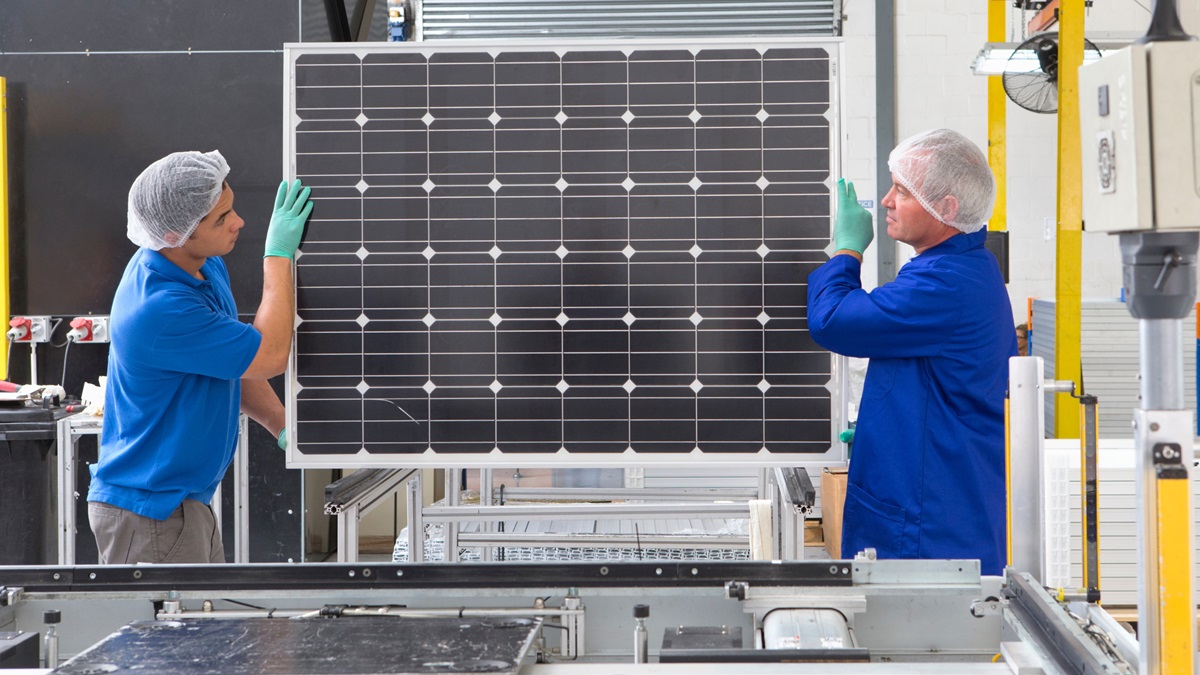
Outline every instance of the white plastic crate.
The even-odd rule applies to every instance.
[[[1098,447],[1100,580],[1103,604],[1109,607],[1136,607],[1137,598],[1136,458],[1131,439],[1101,439]],[[1063,548],[1061,509],[1047,508],[1048,540],[1055,542],[1047,550],[1052,579],[1068,578],[1067,583],[1046,583],[1051,586],[1061,586],[1069,589],[1082,587],[1081,483],[1079,440],[1075,439],[1047,439],[1046,444],[1047,467],[1066,465],[1066,493],[1061,478],[1053,478],[1058,472],[1057,468],[1046,472],[1048,505],[1061,504],[1065,497],[1070,521],[1066,524],[1068,548]],[[1191,474],[1193,529],[1193,578],[1200,555],[1197,546],[1197,533],[1200,529],[1200,481],[1197,476],[1200,470],[1193,468]],[[1063,557],[1069,566],[1069,574],[1064,574],[1061,568]]]
[[[1071,495],[1070,491],[1071,479],[1071,465],[1066,451],[1048,451],[1045,455],[1043,500],[1046,507],[1045,543],[1046,551],[1047,573],[1046,585],[1052,587],[1063,587],[1071,585]],[[1076,472],[1078,472],[1078,462],[1076,462]]]

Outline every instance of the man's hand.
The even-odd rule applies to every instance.
[[[277,439],[277,444],[281,449],[286,450],[288,445],[286,433],[286,428],[281,430],[281,431]]]
[[[848,250],[862,255],[873,239],[874,230],[870,213],[858,203],[854,186],[843,179],[839,179],[837,213],[833,237],[835,250]]]
[[[306,222],[312,210],[312,203],[309,199],[310,188],[302,186],[301,181],[297,179],[290,186],[286,180],[281,182],[266,236],[266,241],[264,257],[281,257],[293,259],[300,242]]]

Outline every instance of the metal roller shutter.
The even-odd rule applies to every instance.
[[[612,0],[602,3],[591,0],[423,0],[420,13],[421,33],[425,40],[461,38],[502,39],[521,38],[679,37],[751,35],[772,36],[835,36],[840,34],[842,0]]]

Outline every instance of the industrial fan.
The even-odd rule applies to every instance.
[[[1030,37],[1016,48],[1006,63],[1002,78],[1003,87],[1009,98],[1024,109],[1039,113],[1056,113],[1058,104],[1058,42],[1059,36],[1057,32],[1047,32]],[[1101,52],[1094,43],[1084,39],[1084,59],[1088,60],[1101,57]]]

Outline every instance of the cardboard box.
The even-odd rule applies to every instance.
[[[825,549],[832,559],[841,559],[842,516],[847,486],[847,469],[843,467],[826,467],[822,473],[821,480],[821,491],[822,525]]]
[[[813,546],[823,545],[823,537],[822,524],[815,520],[806,520],[804,526],[804,542],[806,546],[812,545]]]

